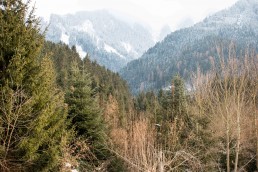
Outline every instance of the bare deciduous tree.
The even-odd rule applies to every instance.
[[[222,152],[225,152],[226,156],[226,167],[228,172],[232,171],[230,166],[234,166],[234,171],[238,171],[240,165],[239,162],[239,155],[244,148],[244,139],[243,141],[244,134],[248,134],[246,131],[254,127],[251,119],[253,114],[254,113],[256,119],[257,113],[256,113],[250,111],[250,109],[257,109],[255,101],[257,98],[257,85],[258,77],[257,72],[258,60],[254,53],[249,51],[246,51],[244,56],[237,57],[234,44],[230,44],[228,51],[228,57],[224,58],[224,51],[222,46],[218,46],[217,49],[220,61],[218,65],[214,65],[212,70],[205,75],[198,72],[194,80],[195,98],[199,107],[200,113],[207,115],[212,122],[210,128],[218,138],[225,139],[225,149],[220,148]],[[234,160],[229,159],[234,149]],[[250,135],[249,135],[249,141],[254,138]]]
[[[31,114],[31,98],[28,97],[22,88],[15,91],[11,90],[7,90],[1,89],[0,112],[0,119],[1,127],[0,134],[1,152],[0,161],[0,165],[3,171],[8,170],[9,166],[15,165],[15,161],[20,161],[12,157],[16,153],[16,149],[15,144],[18,142],[30,133],[23,133],[23,135],[19,135],[19,130],[29,129],[27,125],[33,118],[28,117],[28,114]]]

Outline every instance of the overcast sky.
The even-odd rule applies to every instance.
[[[73,12],[85,10],[89,11],[101,9],[106,9],[114,11],[119,14],[123,14],[137,20],[149,25],[156,31],[166,24],[170,26],[172,30],[174,30],[184,26],[198,22],[217,11],[227,8],[234,4],[238,0],[35,0],[37,9],[36,14],[43,17],[48,18],[51,13],[60,14],[75,13]]]

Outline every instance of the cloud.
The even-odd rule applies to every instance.
[[[100,9],[107,9],[117,11],[124,14],[143,22],[147,23],[155,30],[159,30],[163,26],[167,24],[174,30],[179,27],[184,27],[197,22],[203,19],[212,12],[220,10],[228,7],[236,2],[237,0],[183,0],[85,0],[33,0],[34,2],[36,1],[37,14],[41,16],[48,17],[52,13],[60,14],[73,13],[77,11],[83,11],[81,10],[90,11]]]
[[[194,25],[194,21],[191,17],[187,17],[187,18],[182,19],[177,26],[176,29],[179,29],[189,27],[193,25]]]

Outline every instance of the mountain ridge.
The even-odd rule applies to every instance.
[[[52,14],[49,21],[50,24],[46,35],[46,39],[55,43],[62,41],[70,46],[74,45],[82,58],[88,53],[92,60],[96,60],[100,64],[114,71],[118,71],[123,66],[130,61],[139,57],[150,47],[155,44],[149,31],[138,23],[131,25],[116,18],[106,10],[98,10],[96,11],[82,11],[74,14],[60,15]]]
[[[239,47],[243,47],[247,45],[257,45],[258,30],[256,29],[258,26],[258,6],[257,0],[240,0],[229,8],[218,12],[206,18],[202,21],[190,27],[178,30],[169,34],[166,38],[149,49],[139,59],[129,62],[120,72],[121,76],[126,80],[127,80],[131,88],[134,93],[145,90],[161,89],[169,85],[171,80],[172,76],[178,73],[186,78],[189,77],[189,72],[193,72],[201,62],[201,67],[206,69],[208,65],[207,58],[216,56],[216,52],[214,52],[214,48],[219,41],[226,40],[223,42],[236,41]],[[239,18],[243,19],[240,22]]]

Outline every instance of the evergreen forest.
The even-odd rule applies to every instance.
[[[179,72],[166,81],[171,84],[169,88],[131,94],[129,86],[119,75],[91,60],[89,53],[82,59],[74,46],[70,47],[63,43],[54,43],[45,40],[45,31],[41,29],[40,20],[35,14],[34,8],[30,9],[30,2],[25,3],[21,0],[1,0],[0,5],[0,171],[5,172],[66,172],[70,171],[87,172],[140,172],[191,171],[195,172],[204,171],[258,171],[258,54],[247,45],[244,51],[239,52],[235,43],[228,41],[214,46],[214,57],[208,56],[209,68],[205,69],[198,67],[193,72],[188,74],[190,88],[186,88],[186,82]]]

